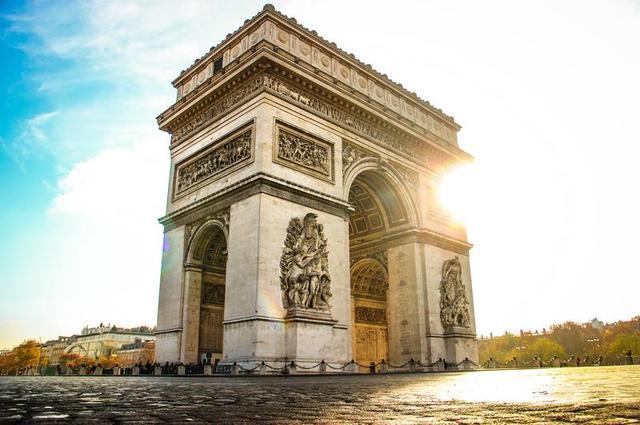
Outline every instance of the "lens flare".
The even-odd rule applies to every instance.
[[[457,221],[466,223],[470,216],[472,204],[471,199],[474,194],[472,182],[472,169],[470,165],[466,165],[450,169],[442,179],[437,190],[437,197],[441,207],[453,218]]]

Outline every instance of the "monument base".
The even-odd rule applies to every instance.
[[[326,311],[298,308],[289,308],[285,317],[285,352],[288,361],[292,361],[299,365],[307,367],[315,365],[323,360],[328,361],[335,361],[332,340],[334,337],[334,325],[338,322],[332,318],[330,313]]]
[[[476,335],[470,332],[468,328],[462,327],[452,326],[445,329],[445,335],[446,359],[448,363],[458,364],[467,359],[477,364],[478,362],[478,356]],[[462,370],[462,365],[460,367]]]

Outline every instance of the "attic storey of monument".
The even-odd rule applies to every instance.
[[[330,364],[343,364],[351,360],[402,363],[412,358],[428,364],[442,357],[451,362],[477,358],[474,312],[466,231],[439,206],[434,192],[446,168],[472,159],[457,146],[458,125],[455,120],[268,5],[187,69],[173,83],[177,90],[177,102],[157,117],[160,128],[171,134],[171,167],[167,214],[161,219],[165,232],[158,315],[157,360],[193,363],[208,358],[225,364],[292,361],[309,367],[323,360]]]

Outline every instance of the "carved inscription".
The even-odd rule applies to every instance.
[[[360,322],[376,324],[386,324],[386,311],[383,309],[367,307],[362,306],[358,306],[355,310],[355,318],[356,322]]]
[[[443,261],[442,272],[442,278],[440,287],[441,299],[440,304],[441,310],[440,314],[442,323],[446,327],[456,326],[470,328],[470,316],[468,306],[468,301],[466,300],[465,287],[462,281],[462,268],[458,257]]]
[[[291,219],[288,228],[280,263],[281,273],[280,279],[283,304],[285,308],[298,308],[318,310],[330,310],[329,300],[332,295],[330,291],[331,279],[328,268],[328,259],[327,242],[323,232],[323,225],[317,223],[317,216],[310,212],[302,219],[295,217]]]
[[[277,130],[277,144],[276,148],[277,152],[276,157],[279,162],[289,166],[294,165],[295,168],[318,177],[330,180],[333,180],[333,157],[332,146],[329,144],[306,135],[293,129],[290,129],[278,123]]]
[[[252,144],[252,129],[251,127],[238,134],[234,135],[217,147],[202,154],[197,158],[184,165],[178,165],[176,175],[175,194],[179,194],[203,181],[221,173],[242,162],[251,158]]]

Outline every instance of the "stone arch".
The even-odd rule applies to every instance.
[[[186,260],[186,264],[197,265],[202,265],[204,262],[205,253],[211,242],[212,237],[221,244],[224,243],[225,249],[228,243],[228,230],[226,221],[222,218],[217,217],[208,220],[199,226],[198,226],[193,235],[188,242]]]
[[[186,255],[184,271],[187,284],[187,294],[193,293],[193,297],[189,295],[184,295],[184,300],[187,317],[184,334],[184,347],[190,341],[189,352],[182,355],[186,362],[193,363],[201,363],[205,361],[214,365],[223,357],[224,315],[227,277],[226,268],[228,236],[227,220],[223,215],[209,219],[196,227],[189,239]]]
[[[352,344],[352,356],[360,364],[378,363],[383,359],[389,360],[388,313],[387,291],[388,287],[388,274],[384,264],[374,258],[364,258],[355,262],[350,269],[351,288],[353,337]]]
[[[352,188],[357,179],[369,178],[377,180],[378,184],[382,184],[394,197],[394,201],[401,205],[406,214],[406,223],[412,227],[417,227],[419,223],[419,217],[417,205],[415,197],[411,190],[407,188],[408,184],[401,174],[391,165],[377,158],[371,157],[366,157],[354,161],[346,171],[343,177],[343,197],[348,200]]]
[[[350,268],[351,280],[351,293],[368,294],[375,297],[386,298],[386,292],[388,288],[388,273],[385,265],[376,259],[372,258],[364,258],[355,262]]]

